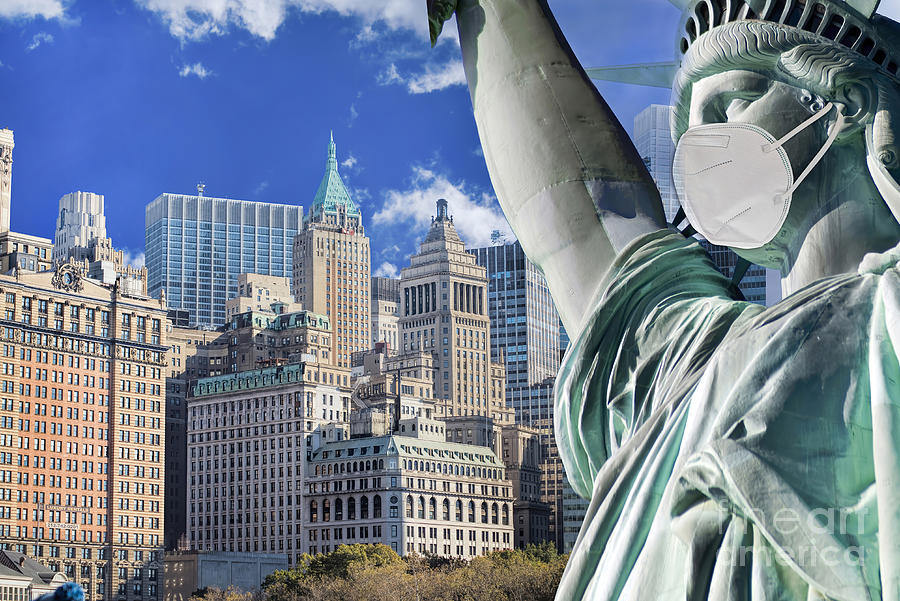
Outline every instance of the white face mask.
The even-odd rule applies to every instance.
[[[690,223],[701,235],[714,244],[744,249],[759,248],[773,239],[783,225],[791,203],[792,194],[824,156],[842,128],[844,117],[839,109],[836,122],[823,146],[796,180],[783,144],[830,112],[834,105],[828,102],[822,109],[779,140],[762,128],[749,123],[717,123],[691,127],[682,135],[675,152],[673,176],[678,195]]]

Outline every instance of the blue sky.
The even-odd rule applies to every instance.
[[[105,194],[108,235],[139,262],[144,242],[144,206],[162,192],[193,193],[197,182],[206,182],[206,195],[297,204],[308,207],[324,170],[329,132],[333,128],[342,175],[361,207],[373,250],[373,271],[390,274],[405,265],[427,228],[437,197],[447,197],[463,238],[472,246],[486,244],[493,228],[509,230],[496,204],[481,154],[454,35],[446,35],[434,50],[429,47],[423,0],[0,0],[0,126],[14,129],[12,230],[52,238],[59,197],[78,189]],[[550,0],[560,24],[585,67],[673,59],[678,12],[665,0]],[[629,132],[635,114],[649,104],[669,101],[666,90],[601,83],[597,85]]]

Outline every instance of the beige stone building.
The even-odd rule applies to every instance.
[[[331,354],[336,365],[350,367],[352,353],[367,350],[370,346],[370,252],[369,239],[365,235],[360,210],[351,198],[338,173],[334,143],[332,139],[329,149],[326,171],[301,231],[294,239],[293,254],[293,289],[296,299],[305,309],[328,317],[332,326]]]
[[[188,403],[188,546],[194,550],[210,551],[286,553],[292,566],[299,560],[301,527],[305,519],[301,506],[303,466],[312,450],[327,442],[349,438],[347,424],[350,408],[349,369],[328,365],[303,362],[200,379],[193,387]]]
[[[186,489],[187,471],[186,428],[187,402],[191,383],[199,378],[223,374],[227,366],[228,348],[225,339],[219,331],[173,327],[170,322],[167,326],[167,341],[169,348],[166,376],[166,435],[165,521],[164,544],[166,550],[176,549],[186,542]]]
[[[52,241],[46,238],[13,232],[12,231],[0,232],[0,273],[6,274],[17,268],[21,271],[29,271],[36,272],[49,270],[52,266]]]
[[[506,406],[504,390],[505,368],[492,362],[490,352],[490,322],[487,312],[487,282],[485,268],[476,264],[475,256],[467,253],[448,212],[447,202],[441,198],[437,203],[437,213],[418,253],[411,258],[411,265],[401,270],[400,353],[427,351],[434,355],[435,373],[434,389],[441,416],[448,417],[481,415],[489,417],[498,423],[512,423],[512,412]]]
[[[303,488],[302,550],[311,553],[332,551],[342,544],[365,543],[383,543],[402,555],[416,553],[468,559],[513,546],[512,491],[502,463],[491,449],[445,441],[444,422],[421,417],[401,419],[399,432],[392,435],[358,437],[343,441],[328,441],[313,452],[307,464]]]
[[[104,599],[156,601],[160,593],[164,521],[164,391],[167,347],[164,304],[157,300],[127,293],[83,276],[76,265],[63,264],[54,271],[0,275],[0,300],[3,304],[0,325],[0,449],[0,546],[33,557],[81,584],[89,601]]]
[[[380,343],[386,343],[390,352],[396,354],[399,348],[399,321],[400,293],[400,283],[398,279],[385,277],[372,277],[371,286],[371,327],[372,339],[371,348]]]
[[[249,311],[269,311],[274,303],[280,303],[284,312],[300,311],[303,307],[295,302],[291,290],[290,278],[251,273],[240,273],[238,277],[237,294],[226,301],[226,319],[230,321],[235,315]]]
[[[433,392],[434,359],[431,353],[422,351],[412,352],[402,355],[389,355],[385,344],[380,343],[375,349],[363,355],[363,373],[354,379],[354,396],[355,408],[359,410],[368,409],[388,415],[386,429],[379,434],[388,434],[398,429],[398,420],[416,417],[435,418],[437,414]]]

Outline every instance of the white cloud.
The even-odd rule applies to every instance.
[[[257,185],[253,192],[254,196],[258,198],[258,197],[262,195],[263,193],[270,185],[268,180],[264,180]]]
[[[403,83],[404,81],[399,72],[395,64],[391,63],[388,68],[377,76],[377,81],[379,85],[388,85],[396,83]]]
[[[358,161],[351,153],[348,158],[341,162],[341,166],[348,169],[352,169],[357,163]]]
[[[415,75],[405,76],[401,74],[395,63],[391,63],[385,70],[378,74],[376,80],[379,85],[390,85],[394,84],[405,85],[410,94],[422,94],[442,90],[451,86],[466,84],[465,74],[462,62],[458,59],[453,59],[446,63],[438,65],[427,65],[424,72]]]
[[[145,266],[145,252],[138,252],[133,254],[129,249],[123,249],[124,257],[124,263],[127,265],[131,265],[137,268],[141,268]]]
[[[398,276],[399,272],[398,268],[393,264],[385,261],[380,264],[373,275],[376,277],[389,277],[394,278]]]
[[[395,258],[400,254],[401,250],[398,245],[395,244],[391,246],[382,250],[380,253],[382,257],[390,259]]]
[[[191,65],[183,65],[178,74],[182,77],[187,77],[193,75],[197,76],[201,80],[213,74],[213,72],[205,67],[202,63],[198,62]]]
[[[460,60],[453,60],[437,67],[428,66],[424,73],[409,78],[407,82],[407,88],[410,93],[415,94],[427,93],[444,89],[451,86],[466,84],[466,80],[463,65]]]
[[[0,18],[7,19],[32,19],[38,17],[48,20],[55,19],[62,21],[68,20],[66,13],[67,4],[59,0],[0,0]]]
[[[34,50],[43,44],[49,44],[53,43],[54,39],[53,35],[46,32],[41,31],[33,36],[31,41],[25,49],[29,52]]]
[[[199,40],[211,35],[223,35],[233,28],[244,29],[253,35],[270,42],[291,10],[313,14],[333,12],[345,17],[353,17],[363,21],[357,38],[361,41],[368,41],[378,37],[373,24],[381,24],[391,30],[404,29],[420,31],[424,37],[427,29],[423,3],[419,0],[384,0],[377,2],[370,0],[134,0],[138,5],[157,14],[168,27],[172,35],[182,40]]]
[[[468,190],[464,183],[453,183],[445,176],[423,167],[414,167],[409,189],[388,191],[383,206],[372,218],[373,225],[379,226],[408,223],[423,233],[428,229],[435,211],[435,202],[441,197],[448,201],[450,214],[461,237],[469,248],[490,245],[492,230],[498,230],[509,239],[514,239],[511,229],[493,197],[482,192]]]

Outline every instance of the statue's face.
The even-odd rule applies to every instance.
[[[689,126],[727,122],[751,123],[764,129],[777,139],[783,136],[805,121],[817,111],[811,106],[815,100],[808,91],[752,71],[731,70],[696,81],[692,88]],[[759,249],[738,251],[741,255],[755,263],[776,268],[781,266],[787,249],[795,243],[799,214],[807,210],[804,206],[804,187],[817,185],[817,178],[809,177],[794,194],[794,199],[784,225],[773,241]],[[802,172],[825,142],[824,125],[818,124],[803,130],[784,145],[795,175]],[[821,162],[817,169],[824,168]]]

